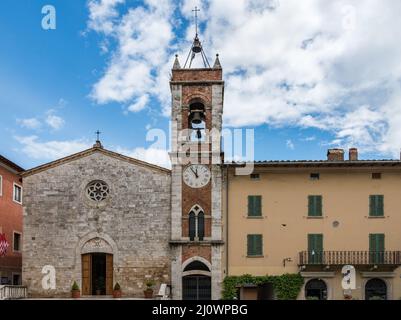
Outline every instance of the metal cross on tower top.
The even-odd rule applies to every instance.
[[[97,141],[101,141],[99,140],[101,132],[98,130],[94,133],[97,135]]]
[[[195,25],[196,31],[194,40],[191,48],[189,52],[186,60],[184,66],[185,69],[189,60],[189,68],[191,68],[192,63],[196,55],[196,54],[200,53],[200,54],[202,58],[203,64],[205,68],[210,68],[210,65],[206,56],[204,52],[200,41],[198,37],[198,17],[197,13],[201,10],[196,7],[191,11],[194,12],[195,21]]]
[[[197,6],[194,7],[196,8],[191,11],[194,12],[195,21],[196,35],[198,35],[198,28],[197,17],[198,19],[197,13],[201,10],[197,8]]]

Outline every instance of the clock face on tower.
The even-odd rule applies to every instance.
[[[196,165],[191,165],[189,166],[184,170],[183,177],[184,182],[189,186],[193,188],[200,188],[206,186],[210,180],[211,176],[209,168],[207,166],[198,164]]]

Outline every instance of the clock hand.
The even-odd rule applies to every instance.
[[[196,178],[198,178],[197,169],[195,172],[191,166],[191,170],[194,174]]]

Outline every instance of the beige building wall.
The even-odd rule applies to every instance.
[[[258,167],[254,172],[260,174],[260,180],[251,180],[250,176],[235,176],[233,167],[229,168],[225,183],[225,200],[226,220],[228,227],[226,235],[227,239],[226,271],[228,275],[250,274],[255,275],[276,275],[299,272],[299,252],[308,250],[308,234],[323,234],[323,251],[369,251],[369,233],[385,233],[385,251],[401,251],[401,170],[375,166],[370,168],[281,168]],[[328,299],[343,299],[340,269],[331,267],[324,272],[328,286]],[[263,257],[257,258],[247,257],[247,234],[263,234]],[[383,279],[389,282],[388,298],[401,299],[401,282],[399,268],[395,274],[385,272]],[[369,195],[384,195],[384,218],[369,218]],[[262,218],[248,218],[247,213],[247,195],[262,195]],[[308,195],[323,195],[323,217],[315,218],[308,217]],[[364,283],[368,278],[362,278],[357,269],[357,290],[352,294],[356,298],[363,299]],[[382,172],[381,180],[372,180],[372,172]],[[310,173],[320,173],[320,180],[310,180]],[[292,260],[286,262],[284,267],[284,258]],[[339,223],[337,227],[333,226],[334,221]],[[377,272],[372,277],[381,275]],[[301,291],[300,298],[305,297]]]

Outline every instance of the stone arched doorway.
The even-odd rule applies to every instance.
[[[210,266],[202,261],[198,260],[193,260],[188,262],[183,266],[182,289],[182,296],[183,300],[211,300],[211,277]]]
[[[84,244],[81,250],[82,280],[82,295],[111,295],[113,288],[113,249],[107,241],[101,238],[97,237],[91,239]]]
[[[385,281],[381,279],[377,278],[375,278],[367,281],[365,285],[365,300],[387,300],[387,285]]]
[[[327,286],[325,282],[323,280],[319,279],[310,279],[305,285],[305,298],[308,300],[327,300]]]

